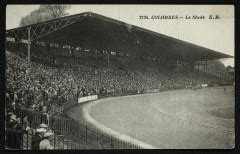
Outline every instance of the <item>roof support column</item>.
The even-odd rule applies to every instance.
[[[207,64],[208,61],[206,59],[206,65],[205,63],[206,68],[206,72],[208,68],[208,62]]]
[[[31,31],[31,27],[26,28],[28,29],[28,63],[30,63],[30,54],[31,40],[31,36],[30,38],[31,34],[30,31],[31,33],[30,29]]]
[[[200,65],[201,64],[197,63],[198,73],[200,70]]]
[[[107,58],[108,66],[110,62],[110,55],[108,50]]]

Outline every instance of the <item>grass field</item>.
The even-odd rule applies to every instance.
[[[221,87],[208,88],[196,90],[175,90],[151,94],[134,96],[118,97],[102,100],[98,103],[91,102],[84,105],[94,103],[89,110],[89,115],[104,127],[137,140],[151,145],[156,148],[167,149],[171,148],[184,149],[194,149],[198,148],[205,149],[226,149],[235,147],[234,112],[234,102],[235,104],[234,89],[233,85],[225,88]],[[76,107],[73,114],[78,115],[79,113]]]

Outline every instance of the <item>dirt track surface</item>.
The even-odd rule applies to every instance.
[[[234,105],[235,101],[234,92],[234,86],[224,88],[222,87],[208,88],[197,90],[176,90],[158,93],[144,95],[119,97],[103,99],[87,103],[83,105],[84,118],[101,130],[122,139],[131,140],[136,143],[143,144],[145,143],[145,147],[165,149],[200,149],[227,149],[235,147],[234,140],[235,136],[234,123]],[[80,107],[73,108],[72,115],[77,119],[80,111]]]

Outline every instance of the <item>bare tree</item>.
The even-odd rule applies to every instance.
[[[32,24],[39,23],[41,22],[50,20],[55,19],[68,15],[69,14],[65,11],[71,7],[70,5],[41,5],[40,7],[32,12],[28,15],[22,18],[19,25],[22,26],[24,26]]]
[[[69,14],[65,12],[67,11],[65,10],[70,9],[71,5],[41,5],[39,10],[42,12],[45,12],[52,16],[52,19],[56,19],[67,15]]]

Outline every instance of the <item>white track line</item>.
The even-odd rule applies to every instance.
[[[170,118],[181,121],[189,123],[200,126],[205,127],[216,130],[217,131],[221,131],[227,133],[234,134],[234,132],[229,130],[222,129],[218,127],[215,127],[210,125],[206,125],[201,123],[197,123],[193,121],[191,121],[177,117],[175,115],[164,112],[162,110],[156,109],[156,110],[162,114],[163,114],[169,118]],[[154,106],[153,108],[155,109]]]
[[[113,136],[115,136],[114,137],[127,142],[137,145],[143,148],[150,149],[156,149],[158,148],[151,145],[138,140],[121,133],[113,130],[113,129],[107,127],[101,123],[97,121],[90,116],[91,108],[96,105],[98,104],[106,101],[104,98],[103,100],[99,100],[91,102],[86,104],[86,107],[84,104],[83,111],[83,115],[86,120],[95,126],[102,131]]]
[[[103,102],[108,102],[108,101],[117,99],[122,98],[136,97],[140,96],[156,94],[157,93],[152,93],[148,94],[134,95],[115,97],[111,98],[107,98],[94,101],[87,103],[83,106],[83,116],[88,122],[92,124],[96,127],[103,132],[111,135],[118,139],[126,141],[139,146],[143,148],[150,149],[158,149],[158,148],[153,146],[153,145],[148,144],[133,138],[119,132],[112,130],[114,129],[109,128],[96,120],[90,116],[91,108],[96,105]],[[212,126],[209,126],[193,122],[188,121],[183,119],[178,118],[162,112],[164,114],[165,114],[170,117],[187,122],[197,125],[210,128],[215,130],[224,132],[232,134],[234,134],[234,132],[217,128]],[[172,90],[170,91],[174,91],[176,90]]]

